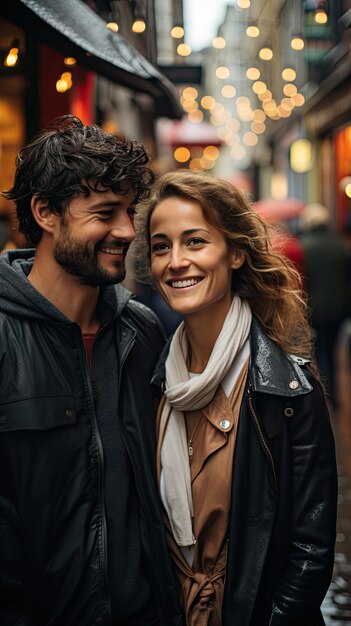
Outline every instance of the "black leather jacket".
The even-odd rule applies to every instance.
[[[324,395],[319,384],[308,370],[304,359],[289,357],[264,333],[257,320],[253,319],[251,330],[251,359],[248,382],[241,408],[234,460],[230,524],[228,540],[228,556],[222,620],[222,626],[318,626],[324,624],[319,608],[330,583],[333,567],[336,519],[337,485],[334,442]],[[160,384],[164,377],[165,350],[153,381]]]
[[[50,321],[8,282],[8,272],[0,260],[0,605],[0,626],[110,626],[108,587],[106,583],[106,526],[104,509],[103,462],[100,440],[95,418],[93,396],[80,327],[65,318]],[[125,289],[117,285],[117,301],[123,304],[115,323],[115,338],[120,357],[119,408],[123,437],[135,478],[140,507],[140,531],[146,568],[161,626],[180,626],[181,620],[173,570],[167,550],[155,478],[154,395],[149,382],[163,338],[155,317],[146,307],[131,300]]]

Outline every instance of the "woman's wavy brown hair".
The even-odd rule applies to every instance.
[[[312,342],[311,331],[307,321],[305,297],[301,288],[301,278],[288,259],[279,253],[272,245],[270,228],[248,203],[243,194],[229,182],[204,174],[190,172],[186,170],[179,170],[162,176],[157,182],[152,196],[147,206],[140,210],[137,220],[137,238],[135,246],[137,277],[144,282],[148,274],[150,280],[150,221],[153,211],[162,200],[175,196],[199,203],[207,222],[219,230],[225,238],[229,246],[243,251],[246,260],[239,269],[233,271],[232,287],[234,292],[249,302],[253,314],[258,318],[268,336],[278,343],[285,352],[302,356],[312,361]],[[145,259],[149,262],[146,268]]]

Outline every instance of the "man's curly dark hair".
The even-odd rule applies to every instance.
[[[19,151],[16,161],[16,173],[13,187],[1,194],[15,203],[19,229],[33,245],[41,240],[42,231],[34,219],[31,210],[31,199],[35,194],[48,201],[49,208],[54,214],[63,215],[71,199],[79,194],[89,195],[91,191],[102,193],[109,190],[121,195],[132,189],[137,202],[148,199],[154,180],[154,174],[147,164],[149,159],[145,149],[141,144],[106,132],[97,125],[85,126],[80,119],[72,115],[66,115],[56,119],[51,126],[43,130],[29,143]]]

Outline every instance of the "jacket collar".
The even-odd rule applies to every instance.
[[[301,366],[309,362],[305,359],[292,355],[288,355],[272,340],[267,336],[258,320],[253,316],[250,332],[250,361],[249,376],[253,390],[264,393],[290,397],[309,393],[312,388]],[[151,382],[162,388],[165,378],[165,363],[169,350],[171,337],[167,342],[162,351]]]

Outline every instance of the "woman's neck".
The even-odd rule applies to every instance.
[[[188,369],[194,373],[202,373],[206,367],[217,339],[221,331],[225,317],[220,320],[209,320],[206,315],[206,319],[202,319],[201,316],[186,316],[184,319],[184,326],[189,346]]]

